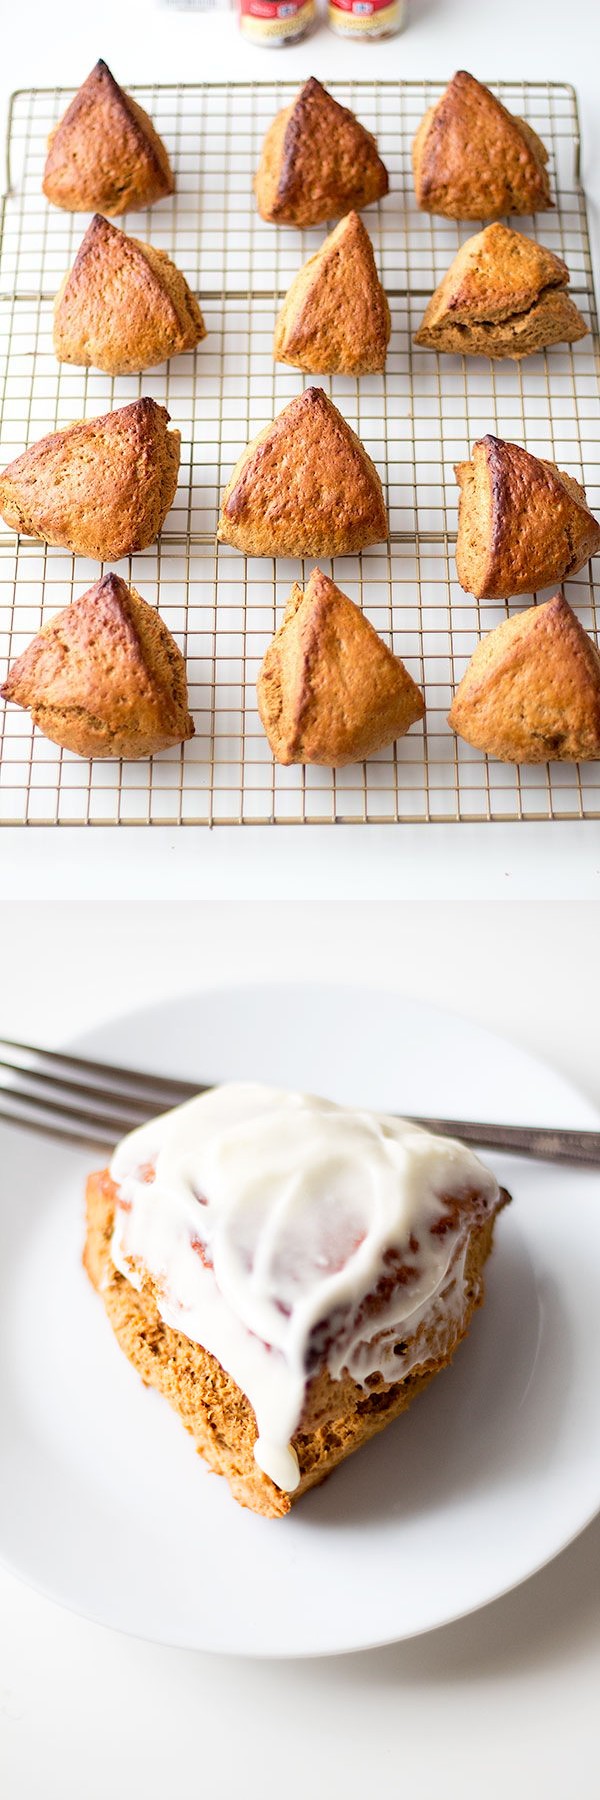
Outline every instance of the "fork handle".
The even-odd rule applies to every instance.
[[[475,1147],[502,1150],[514,1154],[560,1163],[600,1168],[600,1131],[541,1127],[514,1126],[467,1121],[419,1117],[411,1115],[415,1123],[435,1133],[455,1137]]]

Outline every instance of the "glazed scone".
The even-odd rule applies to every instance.
[[[201,310],[182,273],[164,251],[126,235],[97,213],[89,225],[72,267],[63,282],[54,304],[54,350],[59,361],[94,367],[112,375],[137,373],[195,347],[207,335]]]
[[[287,294],[276,324],[274,343],[274,359],[311,373],[338,373],[358,375],[384,370],[391,325],[389,305],[378,276],[371,240],[357,213],[352,210],[335,228],[315,255],[306,262],[295,278]]]
[[[108,574],[76,601],[47,623],[11,668],[1,691],[3,698],[28,710],[36,727],[55,744],[84,758],[143,758],[193,737],[194,725],[189,713],[184,658],[160,615],[116,574]]]
[[[505,762],[534,764],[555,761],[577,762],[600,759],[600,654],[561,593],[552,599],[504,622],[479,643],[457,690],[447,720],[454,731],[473,747]]]
[[[400,659],[391,652],[358,607],[318,569],[314,569],[304,593],[297,583],[292,587],[282,624],[267,649],[257,682],[259,713],[275,759],[283,765],[314,763],[335,768],[367,758],[405,734],[425,714],[423,696]]]
[[[180,455],[180,432],[169,428],[169,413],[147,396],[106,415],[77,422],[31,446],[0,475],[0,514],[15,531],[100,561],[114,561],[147,547],[155,540],[172,505],[177,486]]]
[[[550,462],[536,457],[521,446],[508,443],[489,434],[474,444],[471,460],[456,465],[455,471],[460,490],[456,566],[461,587],[478,598],[494,599],[535,592],[575,574],[600,548],[600,525],[587,507],[585,491],[577,481]]]
[[[441,352],[519,359],[560,342],[574,342],[587,334],[586,323],[566,289],[570,277],[565,263],[549,249],[497,222],[465,241],[430,301],[414,340],[419,345]]]
[[[307,80],[291,105],[279,112],[267,131],[255,180],[255,191],[259,213],[268,222],[304,227],[313,226],[339,217],[352,209],[361,210],[388,192],[389,179],[372,134],[361,124],[352,111],[340,105],[315,77]]]
[[[388,521],[380,478],[361,442],[321,387],[306,388],[250,443],[238,461],[222,497],[217,539],[253,556],[332,556],[351,553],[388,538]]]
[[[552,208],[547,168],[548,152],[528,122],[511,114],[494,95],[467,72],[458,70],[439,101],[426,112],[414,140],[412,154],[415,192],[418,206],[425,211],[461,220],[486,220],[509,214],[528,214]]]
[[[100,59],[50,135],[43,181],[43,191],[49,200],[63,209],[76,212],[99,212],[116,215],[145,207],[174,191],[174,180],[166,148],[145,111],[118,85],[105,62]]]
[[[212,1470],[225,1476],[236,1501],[268,1517],[284,1516],[302,1495],[399,1414],[452,1357],[483,1297],[483,1274],[498,1211],[508,1198],[489,1171],[463,1145],[423,1132],[404,1121],[345,1109],[311,1097],[249,1084],[226,1084],[131,1134],[118,1148],[109,1169],[88,1180],[85,1266],[122,1348],[142,1377],[169,1400]]]

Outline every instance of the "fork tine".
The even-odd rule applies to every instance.
[[[113,1096],[119,1091],[128,1100],[137,1098],[150,1107],[161,1106],[174,1106],[204,1090],[201,1084],[161,1076],[72,1055],[65,1052],[49,1050],[0,1036],[0,1066],[19,1068],[25,1073],[56,1078],[60,1068],[68,1071],[73,1084],[82,1087],[87,1084],[90,1092],[98,1092],[107,1087]],[[9,1058],[3,1057],[6,1050],[10,1052]]]
[[[4,1096],[0,1096],[0,1120],[60,1141],[111,1151],[115,1146],[116,1138],[114,1129],[99,1122],[94,1123],[83,1114],[78,1121],[73,1114],[69,1119],[63,1119],[52,1109],[40,1107],[35,1113],[24,1103],[21,1111],[18,1102],[5,1105]]]

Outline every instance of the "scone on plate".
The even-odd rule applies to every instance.
[[[334,229],[317,252],[301,268],[287,294],[276,324],[274,343],[274,359],[312,373],[336,373],[360,375],[384,370],[391,327],[390,311],[384,290],[379,280],[371,240],[357,213],[352,210]]]
[[[166,148],[144,109],[118,85],[105,62],[100,59],[49,136],[42,189],[49,200],[63,209],[75,212],[99,212],[116,215],[145,207],[174,191],[174,180]]]
[[[93,367],[112,375],[137,373],[193,348],[207,335],[201,310],[184,277],[165,252],[125,234],[97,213],[88,227],[72,267],[63,282],[54,304],[54,350],[59,361]]]
[[[361,124],[352,111],[340,105],[316,78],[310,78],[302,87],[292,104],[279,112],[266,133],[254,187],[260,215],[269,222],[308,228],[339,217],[352,209],[360,210],[389,192],[389,175],[380,157],[374,136]]]
[[[309,387],[296,397],[246,448],[236,465],[222,498],[217,539],[252,556],[334,556],[354,552],[388,538],[388,522],[380,477],[359,439],[321,388]]]
[[[475,597],[493,599],[537,591],[573,575],[600,549],[600,525],[587,506],[584,488],[571,476],[558,469],[554,463],[536,457],[522,447],[488,435],[474,444],[471,459],[457,465],[455,471],[460,490],[456,567],[461,586]]]
[[[574,342],[587,334],[586,323],[567,291],[569,276],[566,264],[549,249],[498,222],[465,241],[430,301],[414,340],[418,345],[442,352],[519,359],[561,342]]]
[[[34,725],[54,743],[84,758],[145,758],[194,736],[194,727],[188,707],[185,667],[181,652],[161,616],[115,573],[106,575],[78,600],[50,620],[9,670],[1,696],[29,711]]]
[[[489,90],[463,69],[456,73],[439,101],[426,112],[414,139],[412,156],[416,201],[421,210],[461,220],[486,220],[509,214],[529,214],[552,208],[547,168],[548,152],[528,122],[511,114]]]
[[[471,746],[508,763],[578,762],[600,758],[600,654],[561,593],[549,601],[506,620],[479,643],[457,690],[447,719],[453,730]]]
[[[105,415],[79,421],[31,446],[0,475],[0,516],[17,532],[101,561],[116,561],[155,542],[176,493],[180,455],[180,433],[169,427],[169,412],[147,396]]]
[[[401,1413],[451,1359],[483,1297],[484,1267],[492,1245],[495,1216],[509,1197],[477,1158],[457,1142],[428,1134],[405,1121],[351,1110],[305,1095],[236,1082],[208,1092],[128,1136],[118,1148],[109,1169],[88,1179],[85,1265],[122,1349],[144,1380],[168,1398],[211,1470],[224,1475],[237,1502],[268,1517],[284,1516],[298,1499]]]
[[[366,759],[405,734],[425,714],[423,696],[400,659],[392,653],[355,603],[318,569],[314,569],[304,592],[297,583],[292,587],[282,624],[267,649],[257,682],[258,710],[274,756],[280,764],[313,763],[335,768]]]

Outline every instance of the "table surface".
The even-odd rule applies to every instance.
[[[0,927],[3,937],[2,1028],[51,1043],[152,997],[227,980],[354,978],[451,1005],[553,1060],[600,1104],[599,830],[596,825],[537,826],[346,830],[60,832],[6,831],[0,839]],[[0,1572],[0,1792],[14,1800],[64,1800],[96,1800],[137,1787],[154,1800],[176,1779],[201,1781],[213,1800],[227,1800],[241,1790],[252,1800],[278,1779],[290,1800],[342,1781],[349,1800],[412,1780],[422,1795],[462,1799],[527,1792],[534,1778],[545,1800],[595,1796],[597,1692],[600,1673],[599,1522],[560,1558],[521,1589],[470,1619],[406,1645],[326,1663],[247,1665],[136,1643],[72,1617]],[[168,12],[141,0],[104,0],[101,37],[90,11],[63,0],[50,9],[26,0],[18,9],[19,32],[4,38],[0,107],[15,85],[78,82],[101,53],[122,80],[318,74],[325,79],[357,71],[356,51],[325,31],[279,58],[243,45],[230,18]],[[600,132],[590,38],[591,0],[573,0],[567,23],[559,0],[540,8],[506,0],[500,12],[475,0],[414,0],[407,33],[363,56],[369,73],[443,77],[462,64],[484,77],[565,78],[579,89],[584,135],[584,170],[596,249],[600,190]]]

